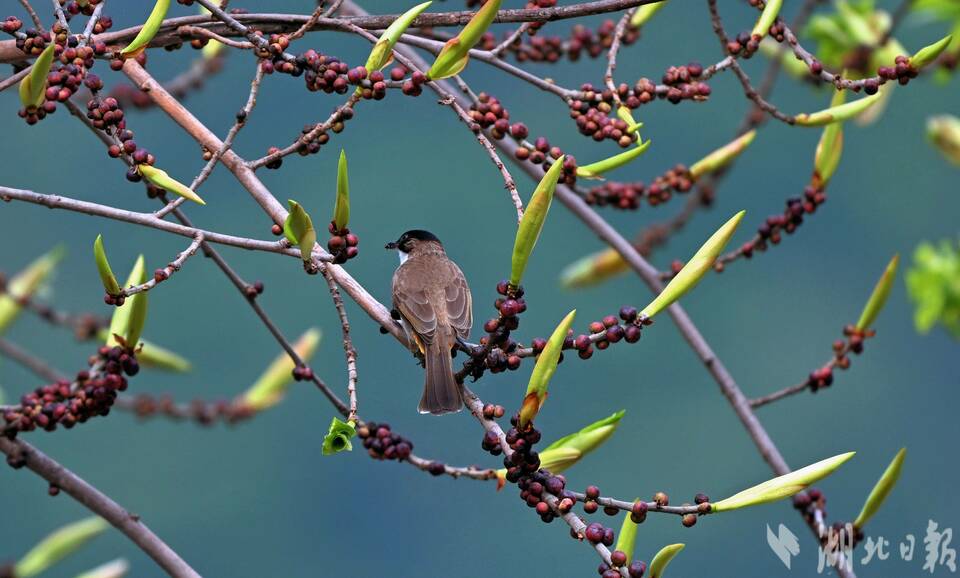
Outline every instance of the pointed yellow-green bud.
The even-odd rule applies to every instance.
[[[643,127],[643,123],[635,120],[629,107],[624,105],[620,105],[617,110],[617,116],[628,125],[625,131],[628,134],[636,133],[639,129]],[[661,4],[646,5],[640,7],[655,6],[659,6],[667,0],[662,0]]]
[[[726,166],[742,153],[753,141],[756,135],[756,130],[754,129],[738,137],[729,143],[715,150],[703,158],[692,165],[689,170],[691,178],[694,182],[706,174],[712,173]]]
[[[50,534],[26,554],[14,567],[14,575],[18,578],[31,578],[39,574],[82,547],[93,538],[103,533],[110,525],[100,517],[90,517],[63,527]]]
[[[791,496],[803,490],[812,484],[829,475],[853,456],[856,452],[849,452],[829,458],[776,478],[742,491],[726,499],[711,504],[711,513],[735,510],[741,508],[772,502]]]
[[[522,218],[518,226],[512,257],[510,284],[515,287],[520,285],[524,271],[542,230],[549,211],[565,157],[561,156],[553,163],[539,183],[526,207]]]
[[[660,2],[638,6],[630,22],[633,27],[639,28],[645,24],[659,11],[666,5],[667,0],[661,0]]]
[[[283,230],[286,238],[291,244],[299,247],[303,261],[310,262],[313,247],[316,242],[317,236],[310,216],[303,208],[300,204],[293,200],[288,200],[290,210],[284,224]]]
[[[393,57],[392,52],[394,46],[404,32],[420,14],[428,8],[432,2],[424,2],[408,10],[391,23],[375,44],[366,62],[365,68],[369,72],[382,69],[390,63]]]
[[[279,403],[283,398],[293,380],[294,362],[286,352],[281,352],[257,380],[239,399],[240,404],[256,411],[263,411]],[[321,339],[321,331],[316,328],[311,328],[303,334],[293,346],[299,357],[306,362],[311,359]]]
[[[927,121],[926,130],[927,136],[931,143],[941,152],[944,157],[954,164],[960,166],[960,118],[950,115],[939,115],[941,116],[930,117]]]
[[[157,0],[154,7],[143,26],[132,42],[120,52],[121,56],[128,58],[136,57],[144,50],[157,33],[165,17],[170,5],[170,0]]]
[[[872,490],[856,520],[853,522],[853,526],[858,529],[862,529],[869,520],[879,509],[899,479],[906,451],[906,448],[902,448],[898,452]]]
[[[115,308],[108,331],[107,346],[121,345],[131,349],[136,348],[146,319],[148,292],[142,291],[126,299],[124,304]],[[124,287],[128,287],[145,283],[147,279],[146,267],[143,255],[139,255]]]
[[[346,228],[349,222],[350,214],[350,206],[349,187],[347,158],[343,149],[341,152],[338,163],[337,184],[337,191],[333,217],[333,221],[338,230]]]
[[[651,318],[670,305],[695,286],[710,269],[737,228],[746,211],[741,211],[730,219],[708,239],[655,299],[641,311],[641,315]]]
[[[805,113],[799,114],[794,117],[796,124],[800,126],[823,126],[828,124],[852,119],[879,102],[888,89],[881,88],[877,93],[866,97],[837,106],[833,106],[823,110],[813,113]]]
[[[122,291],[107,259],[103,245],[102,235],[98,235],[95,240],[94,247],[94,251],[95,263],[104,288],[107,294],[114,296],[118,295]]]
[[[344,451],[352,451],[352,445],[351,438],[356,435],[355,422],[351,421],[345,422],[334,416],[329,429],[323,441],[322,450],[323,455],[330,455]]]
[[[563,287],[568,289],[585,287],[599,284],[628,270],[628,265],[614,249],[607,249],[602,251],[583,257],[565,267],[561,273],[560,280]]]
[[[899,261],[899,255],[895,254],[888,264],[873,290],[866,304],[856,325],[857,329],[862,330],[868,329],[872,326],[887,300],[895,279]]]
[[[685,546],[685,544],[679,543],[663,547],[654,557],[649,566],[649,572],[650,578],[662,578],[664,572],[667,566],[672,560]]]
[[[460,73],[466,66],[469,59],[469,52],[480,40],[493,21],[501,4],[501,0],[488,0],[474,15],[461,32],[455,37],[446,42],[427,74],[430,79],[435,80],[445,79]]]
[[[577,167],[576,172],[578,177],[593,179],[597,179],[607,172],[623,166],[634,160],[643,154],[649,147],[652,141],[648,140],[630,148],[626,151],[600,161],[586,165]]]
[[[117,559],[80,574],[75,578],[123,578],[129,571],[130,567],[128,562],[123,559]]]
[[[538,355],[536,363],[530,378],[519,416],[519,428],[524,429],[536,417],[546,399],[548,386],[551,379],[556,370],[563,345],[576,314],[576,309],[565,316],[549,338],[542,352]]]
[[[50,43],[41,53],[35,61],[28,75],[21,80],[19,87],[19,93],[22,105],[25,107],[39,107],[44,103],[47,86],[47,77],[51,68],[55,53],[55,43]]]
[[[826,185],[832,177],[838,167],[842,153],[843,143],[843,131],[841,122],[827,124],[822,133],[816,149],[814,163],[814,178],[815,184],[822,187]],[[831,107],[841,106],[845,100],[845,91],[836,91],[831,102]]]
[[[952,36],[948,35],[935,43],[926,46],[915,53],[909,60],[909,64],[917,70],[921,69],[934,62],[939,55],[949,46],[952,41]]]
[[[765,6],[752,31],[752,36],[757,36],[762,37],[766,36],[770,28],[774,23],[783,4],[783,0],[767,0]]]
[[[540,454],[556,449],[573,449],[578,451],[582,456],[596,449],[611,437],[616,430],[626,410],[622,410],[591,424],[574,433],[568,435],[554,442],[545,448]],[[554,474],[559,472],[550,469]]]
[[[138,164],[137,169],[142,176],[151,184],[201,205],[206,205],[205,201],[194,192],[193,190],[169,176],[165,171],[146,164]]]
[[[22,309],[19,300],[29,297],[35,293],[52,273],[65,254],[65,250],[62,245],[58,245],[50,251],[33,261],[27,268],[20,272],[8,281],[5,292],[0,293],[0,335],[13,323]]]

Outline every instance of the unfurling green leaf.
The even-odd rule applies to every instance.
[[[638,6],[630,22],[633,27],[640,27],[647,23],[656,13],[666,5],[667,0],[661,0],[660,2]]]
[[[814,176],[815,184],[822,187],[826,185],[832,177],[838,167],[842,153],[843,143],[843,135],[842,122],[829,123],[823,130],[815,152],[814,167]],[[840,90],[835,92],[831,102],[831,107],[841,106],[845,100],[845,91]]]
[[[591,164],[577,167],[576,173],[578,177],[596,179],[605,173],[625,165],[642,155],[652,142],[648,140],[631,148],[626,151],[613,156]]]
[[[346,228],[349,222],[350,214],[350,204],[348,175],[347,158],[343,149],[341,152],[338,163],[337,184],[337,191],[333,217],[333,221],[338,230]]]
[[[948,35],[940,40],[917,51],[914,55],[910,57],[909,62],[911,66],[918,70],[923,68],[935,61],[938,56],[949,46],[952,40],[952,36]]]
[[[580,288],[599,284],[628,270],[628,265],[614,249],[605,249],[605,250],[583,257],[565,267],[561,273],[561,285],[565,288]]]
[[[323,441],[322,452],[325,456],[345,451],[352,451],[352,446],[351,438],[356,434],[355,424],[354,421],[344,422],[335,416],[332,421],[328,432]]]
[[[140,340],[141,349],[137,352],[137,360],[142,367],[150,367],[158,369],[181,373],[189,372],[192,368],[191,362],[182,356],[161,346],[145,340]],[[109,335],[109,330],[105,329],[98,332],[98,337],[107,342]]]
[[[138,56],[147,46],[157,33],[165,17],[170,5],[170,0],[157,0],[155,5],[148,18],[132,42],[128,45],[120,52],[121,56],[129,58]]]
[[[938,322],[956,339],[960,339],[960,245],[957,241],[943,240],[936,246],[928,242],[921,243],[914,252],[913,263],[906,277],[908,293],[915,306],[914,323],[918,333],[928,333]]]
[[[756,130],[754,129],[738,137],[729,143],[715,150],[691,166],[689,170],[693,181],[697,180],[706,174],[714,172],[726,166],[744,151],[753,141],[756,135]]]
[[[888,264],[873,290],[864,308],[856,325],[857,329],[862,330],[868,329],[872,326],[887,300],[895,279],[900,256],[895,254]]]
[[[906,451],[906,448],[902,448],[898,452],[872,490],[856,520],[853,522],[853,526],[858,529],[862,529],[868,521],[879,509],[899,479]]]
[[[396,43],[404,32],[419,15],[430,6],[432,2],[424,2],[408,10],[391,23],[375,44],[366,62],[365,68],[369,72],[382,69],[389,64],[392,59],[392,50]]]
[[[951,162],[956,165],[960,166],[960,118],[950,115],[943,115],[928,118],[926,126],[926,133],[928,138],[935,147]]]
[[[624,131],[628,134],[636,133],[639,129],[643,127],[643,123],[636,121],[633,117],[631,109],[624,105],[620,105],[617,109],[617,116],[622,120],[627,123],[627,127]],[[645,5],[641,7],[649,6],[650,5]],[[658,4],[652,6],[658,6]],[[639,133],[638,138],[639,140]]]
[[[541,451],[541,455],[548,451],[561,448],[574,449],[584,455],[594,450],[610,438],[616,430],[622,418],[625,414],[625,410],[621,410],[589,425],[576,432],[555,441]],[[558,471],[550,469],[554,474]]]
[[[557,368],[563,345],[576,314],[576,310],[569,312],[555,329],[544,348],[538,356],[530,378],[519,416],[519,425],[522,430],[534,419],[541,408],[545,400],[549,383]]]
[[[299,247],[303,261],[310,262],[313,247],[316,242],[317,236],[310,216],[303,208],[300,204],[292,200],[288,200],[290,210],[284,224],[284,233],[286,238],[291,244]]]
[[[618,534],[615,549],[621,551],[626,555],[628,565],[633,558],[633,554],[635,546],[637,529],[639,525],[631,520],[631,512],[627,511],[624,514],[620,530]]]
[[[525,209],[523,216],[518,226],[512,257],[510,284],[514,286],[519,285],[530,257],[542,230],[548,212],[550,208],[565,157],[562,156],[555,160],[535,189],[533,194]]]
[[[110,525],[100,517],[91,517],[62,527],[49,535],[27,553],[13,568],[13,574],[18,578],[30,578],[39,574],[82,547],[90,540],[104,532]]]
[[[102,236],[98,234],[94,244],[94,251],[95,263],[104,288],[107,294],[114,296],[120,294],[121,289],[107,259],[103,245]]]
[[[774,23],[783,4],[783,0],[767,0],[765,6],[754,27],[751,34],[753,36],[758,36],[762,38],[768,34],[769,29]]]
[[[474,15],[457,36],[447,41],[426,75],[433,80],[441,80],[459,74],[465,67],[469,59],[469,52],[480,40],[493,21],[501,4],[501,0],[488,0]]]
[[[145,322],[147,306],[147,292],[141,291],[127,298],[123,305],[116,307],[111,320],[106,346],[124,345],[132,349],[136,347]],[[147,279],[146,267],[144,258],[141,254],[137,259],[124,287],[128,287],[144,283]],[[118,335],[122,341],[118,340]]]
[[[746,211],[741,211],[731,218],[712,235],[652,302],[643,309],[641,315],[651,318],[670,305],[695,286],[712,266],[737,228]]]
[[[75,577],[78,578],[123,578],[129,572],[130,566],[126,560],[122,559],[117,559],[101,565]]]
[[[790,473],[772,479],[758,485],[742,491],[728,498],[711,504],[711,512],[728,511],[775,501],[791,496],[803,490],[811,484],[829,475],[853,456],[856,452],[849,452],[826,459]]]
[[[139,172],[147,181],[156,186],[201,205],[206,205],[205,201],[195,193],[192,189],[170,177],[165,171],[146,164],[138,164],[137,168]]]
[[[56,266],[62,259],[65,252],[63,246],[57,246],[51,250],[35,260],[25,269],[17,274],[7,282],[6,290],[0,294],[0,335],[13,323],[22,308],[20,300],[32,296],[53,272]]]
[[[283,398],[293,380],[292,373],[296,364],[286,352],[281,352],[257,380],[241,397],[239,401],[243,405],[257,411],[263,411],[279,403]],[[305,362],[311,359],[321,339],[321,331],[316,328],[311,328],[303,334],[293,346],[300,358]]]
[[[649,566],[649,572],[650,578],[662,578],[665,569],[672,560],[686,545],[679,543],[663,547],[654,557]]]
[[[47,86],[47,77],[50,71],[55,54],[56,44],[50,43],[35,60],[29,74],[21,80],[19,87],[19,93],[22,105],[25,107],[38,107],[44,103]]]
[[[857,116],[872,106],[878,103],[888,89],[882,89],[875,94],[861,98],[857,100],[837,106],[832,106],[826,109],[813,113],[806,113],[795,115],[795,123],[800,126],[821,126],[836,122],[848,120]]]

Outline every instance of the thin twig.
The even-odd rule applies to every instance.
[[[3,338],[0,338],[0,354],[19,364],[46,381],[53,382],[64,380],[64,376],[42,360],[36,357],[16,344]]]
[[[124,296],[130,296],[138,293],[150,291],[159,283],[171,277],[174,273],[179,272],[185,262],[196,253],[204,239],[203,233],[198,233],[194,239],[186,249],[178,254],[176,258],[161,269],[150,279],[147,282],[122,289],[120,293]]]
[[[327,282],[330,294],[340,321],[343,347],[345,354],[348,378],[347,383],[349,402],[349,409],[348,420],[356,422],[358,418],[357,383],[358,378],[357,363],[357,354],[350,335],[350,325],[342,297],[335,281],[325,268],[323,272],[324,277]]]

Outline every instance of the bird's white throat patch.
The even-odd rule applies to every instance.
[[[409,253],[405,252],[401,250],[398,250],[398,253],[400,264],[404,264],[409,257]]]

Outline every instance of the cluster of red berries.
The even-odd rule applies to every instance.
[[[59,0],[59,4],[63,9],[68,21],[74,16],[81,14],[88,16],[93,15],[94,9],[104,0]]]
[[[170,396],[155,398],[149,395],[138,395],[131,402],[130,407],[137,417],[144,419],[160,415],[176,420],[190,420],[202,426],[208,426],[220,421],[233,424],[252,417],[256,412],[246,404],[222,400],[211,402],[198,399],[183,405],[176,404]]]
[[[292,371],[292,376],[295,381],[312,381],[314,377],[314,374],[311,368],[306,366],[296,366]]]
[[[15,45],[19,50],[29,56],[38,56],[52,40],[50,31],[42,33],[33,28],[25,30],[22,34],[16,34],[16,40]],[[17,20],[12,20],[8,18],[5,22],[5,26],[15,30],[15,26],[21,21]]]
[[[858,355],[862,353],[864,348],[864,341],[874,336],[876,332],[870,329],[859,329],[853,325],[848,325],[843,328],[844,339],[834,341],[832,348],[834,357],[830,362],[810,373],[807,383],[813,392],[831,385],[833,381],[833,368],[837,367],[843,370],[849,369],[851,363],[848,353]]]
[[[590,334],[580,334],[576,338],[568,337],[564,344],[564,349],[577,349],[580,359],[589,359],[594,354],[594,348],[605,351],[611,344],[624,340],[629,343],[634,343],[640,340],[642,326],[651,324],[653,320],[639,314],[635,307],[625,306],[620,309],[619,318],[625,323],[621,325],[617,318],[612,315],[605,316],[602,321],[594,321],[589,324]]]
[[[410,455],[414,446],[412,442],[400,435],[392,431],[388,424],[379,424],[372,422],[367,422],[357,427],[357,434],[363,441],[363,445],[368,451],[371,458],[382,460],[396,460],[401,461],[407,459]],[[443,464],[439,464],[442,470]]]
[[[760,42],[763,38],[759,35],[744,31],[739,33],[735,39],[728,40],[726,47],[727,52],[732,56],[736,56],[745,59],[751,58],[759,49]]]
[[[908,56],[900,55],[895,58],[895,66],[891,67],[882,66],[878,68],[878,75],[882,82],[895,80],[901,85],[907,85],[911,79],[916,78],[919,73],[917,69],[910,64],[910,60]],[[864,90],[869,94],[871,92]]]
[[[18,18],[14,16],[7,16],[0,24],[0,31],[13,35],[22,28],[23,22]]]
[[[419,71],[414,71],[409,78],[405,78],[408,71],[404,66],[396,66],[390,70],[390,77],[393,82],[402,82],[401,87],[403,94],[416,97],[422,95],[422,87],[428,80],[425,74]]]
[[[565,154],[559,147],[551,146],[548,140],[544,137],[538,137],[531,146],[528,142],[522,141],[515,151],[515,157],[521,161],[529,161],[534,164],[542,165],[545,173],[554,161]],[[576,173],[577,167],[576,160],[573,155],[566,155],[561,173],[558,182],[571,186],[575,184],[577,177]],[[524,125],[518,123],[511,126],[511,133],[515,127],[523,127],[520,132],[527,130]],[[549,157],[551,163],[546,162]]]
[[[615,115],[611,116],[614,106],[607,102],[601,102],[594,105],[585,100],[575,100],[570,102],[570,115],[574,120],[580,133],[591,138],[598,143],[604,140],[613,140],[622,148],[627,148],[638,140],[637,131],[630,132],[628,123]],[[583,86],[588,93],[592,91],[592,86],[588,84]],[[627,85],[622,85],[625,89]]]
[[[656,206],[671,200],[673,192],[684,193],[688,192],[693,186],[693,180],[688,168],[682,164],[678,164],[656,178],[648,187],[642,182],[623,182],[609,181],[588,190],[583,199],[590,205],[607,206],[624,210],[636,210],[644,197],[650,206]]]
[[[819,205],[823,204],[827,198],[823,188],[811,185],[805,188],[803,197],[793,197],[787,200],[785,209],[782,214],[769,216],[758,228],[756,237],[742,245],[739,251],[745,258],[750,258],[754,251],[764,252],[768,247],[768,243],[776,245],[781,241],[783,232],[791,235],[803,222],[803,214],[813,214]]]
[[[683,100],[704,101],[709,97],[712,91],[709,85],[700,80],[703,74],[703,67],[698,63],[690,63],[684,66],[670,66],[662,77],[663,84],[670,87],[662,97],[675,104]]]
[[[32,431],[38,428],[53,432],[59,424],[68,429],[93,417],[107,415],[119,392],[127,389],[127,376],[135,376],[140,370],[134,351],[125,348],[101,346],[89,362],[91,369],[79,372],[73,384],[65,380],[39,387],[32,392],[22,396],[18,407],[4,412],[3,418],[6,423],[2,433],[11,439],[18,433]]]
[[[332,220],[328,227],[331,236],[327,244],[327,248],[334,258],[333,263],[337,264],[341,264],[357,256],[359,251],[358,246],[359,241],[358,237],[347,228],[338,229]]]
[[[523,136],[514,135],[509,120],[510,114],[497,98],[483,92],[478,95],[477,101],[471,107],[469,113],[472,120],[483,129],[491,129],[491,135],[498,140],[509,134],[515,138],[525,138],[527,134],[526,127],[518,130]]]
[[[599,58],[611,45],[615,34],[616,24],[613,20],[607,19],[602,22],[595,31],[579,24],[572,27],[569,39],[565,39],[559,36],[547,36],[537,35],[527,39],[519,38],[507,48],[507,52],[513,54],[518,62],[543,62],[554,63],[565,57],[572,61],[578,61],[584,54],[591,58]],[[640,38],[639,29],[628,24],[620,42],[626,46],[633,44]],[[487,32],[481,40],[480,47],[486,50],[493,50],[500,42],[493,33]],[[540,27],[534,24],[527,29],[533,33]]]

